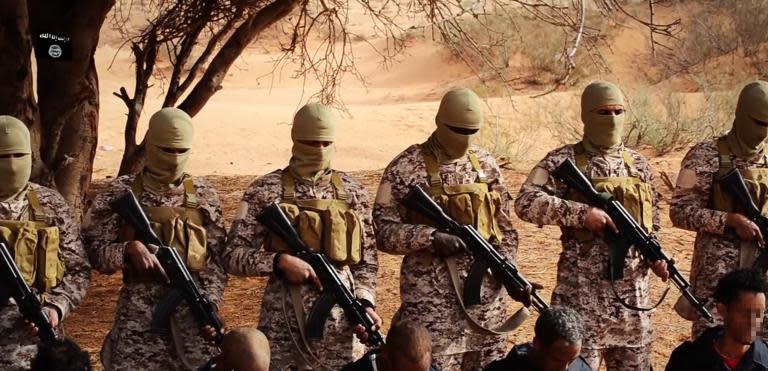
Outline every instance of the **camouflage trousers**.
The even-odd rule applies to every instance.
[[[0,348],[0,370],[9,371],[24,371],[29,369],[31,360],[33,359],[37,352],[37,345],[26,345],[22,346],[18,345],[2,345]]]
[[[466,352],[447,355],[433,355],[433,365],[437,366],[440,371],[475,371],[482,370],[486,365],[495,360],[505,357],[507,345],[506,342],[498,342],[482,348],[484,350]]]
[[[621,347],[598,349],[582,349],[581,355],[593,370],[599,370],[601,364],[605,364],[607,371],[641,371],[652,370],[651,361],[651,345],[639,347]]]

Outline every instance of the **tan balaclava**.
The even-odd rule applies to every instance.
[[[581,116],[584,126],[583,139],[582,143],[587,151],[595,153],[609,153],[614,151],[621,145],[625,113],[618,115],[600,115],[596,111],[607,106],[619,106],[623,109],[625,105],[623,94],[617,86],[607,81],[596,81],[589,84],[583,92],[581,100]]]
[[[763,152],[765,144],[765,140],[768,135],[768,127],[757,123],[756,120],[768,124],[768,82],[762,81],[755,81],[745,86],[742,90],[738,100],[735,117],[731,131],[727,134],[727,141],[732,152],[736,155],[743,158],[750,158],[759,153]]]
[[[178,182],[184,174],[185,167],[190,155],[193,137],[193,127],[191,117],[181,110],[176,108],[163,108],[151,117],[146,137],[146,143],[147,159],[143,176],[144,184],[151,189],[159,190]],[[165,151],[160,147],[178,149],[187,149],[182,153],[173,153]]]
[[[482,101],[472,90],[465,88],[459,88],[448,91],[442,98],[435,120],[437,127],[429,141],[440,163],[449,163],[457,161],[465,156],[469,148],[471,138],[477,133],[469,135],[458,133],[450,128],[480,130],[483,120]]]
[[[222,352],[220,358],[223,367],[217,368],[218,369],[242,371],[268,371],[270,362],[270,350],[268,341],[265,335],[255,328],[238,328],[230,331],[224,336],[221,345]]]
[[[318,104],[310,103],[301,108],[295,115],[291,132],[291,137],[293,141],[292,154],[289,165],[289,172],[298,180],[310,183],[314,183],[331,169],[333,146],[329,146],[321,148],[305,144],[299,141],[320,141],[333,142],[335,138],[336,120],[329,107]]]
[[[6,200],[14,196],[27,186],[31,173],[32,163],[30,134],[26,126],[19,120],[10,116],[0,116],[0,155],[12,155],[23,154],[23,156],[5,157],[0,158],[0,200]]]

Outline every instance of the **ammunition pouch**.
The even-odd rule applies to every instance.
[[[34,191],[30,189],[27,194],[30,208],[29,212],[31,221],[20,221],[0,220],[0,235],[5,240],[24,280],[29,286],[34,287],[41,292],[48,292],[62,281],[65,271],[65,267],[60,255],[60,241],[59,228],[55,226],[48,226],[45,222],[45,215]]]
[[[346,192],[340,178],[337,173],[333,173],[331,178],[334,189],[334,199],[319,199],[297,200],[295,196],[295,182],[288,171],[283,171],[282,177],[283,191],[283,199],[280,206],[296,229],[298,234],[312,252],[322,252],[332,263],[343,265],[353,265],[358,263],[362,260],[363,237],[363,225],[359,216],[349,205]],[[271,233],[266,244],[266,250],[276,252],[287,252],[291,251],[280,238]]]

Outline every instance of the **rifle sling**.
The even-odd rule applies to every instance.
[[[171,339],[175,350],[183,366],[186,370],[193,371],[197,370],[197,368],[192,366],[192,362],[190,362],[186,355],[183,338],[178,324],[173,316],[169,320]]]
[[[460,280],[457,266],[455,258],[447,256],[444,260],[449,273],[449,277],[459,303],[466,318],[470,325],[474,330],[492,335],[503,335],[513,331],[519,327],[529,316],[529,312],[527,308],[523,307],[516,311],[513,315],[508,318],[498,327],[491,329],[485,327],[469,314],[463,300],[463,296],[459,284]]]
[[[616,280],[610,280],[611,284],[611,288],[615,298],[622,306],[628,309],[641,312],[645,312],[653,310],[663,303],[670,289],[669,284],[666,288],[660,298],[656,304],[650,307],[642,307],[633,305],[628,303],[621,297],[616,289]],[[609,258],[609,275],[613,277],[613,265]]]
[[[305,322],[306,316],[303,306],[303,299],[300,292],[300,286],[295,285],[291,285],[281,282],[282,288],[282,305],[284,317],[286,323],[286,327],[297,351],[305,363],[313,369],[332,370],[332,368],[323,363],[315,354],[312,349],[306,336]],[[296,338],[291,330],[289,315],[285,303],[289,296],[299,332],[299,339]]]

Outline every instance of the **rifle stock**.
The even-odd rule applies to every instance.
[[[138,200],[131,190],[111,202],[110,206],[123,220],[134,228],[138,240],[146,245],[152,244],[159,247],[156,253],[158,259],[169,278],[173,288],[169,296],[179,295],[183,296],[198,324],[202,326],[210,326],[216,330],[214,341],[219,345],[223,339],[223,324],[217,313],[214,305],[200,290],[179,254],[175,248],[164,245],[162,241],[155,233],[151,227],[149,220],[140,205]],[[169,309],[161,305],[157,309],[153,323],[167,323],[167,318],[158,318],[158,316],[167,316]]]
[[[274,202],[263,209],[257,217],[258,221],[279,238],[300,258],[312,266],[322,284],[324,292],[314,304],[306,324],[307,336],[311,338],[322,338],[324,326],[331,308],[337,304],[343,309],[348,320],[355,325],[362,325],[366,330],[368,336],[367,343],[377,348],[384,344],[384,338],[380,331],[374,329],[375,324],[373,320],[367,313],[366,307],[357,299],[344,284],[334,267],[322,253],[312,252],[302,240],[288,218],[278,204]]]
[[[606,230],[606,239],[611,247],[610,255],[611,267],[618,267],[618,271],[609,271],[609,278],[613,280],[623,277],[624,260],[629,247],[635,246],[643,257],[652,262],[662,260],[666,262],[671,281],[686,299],[690,301],[700,314],[710,322],[715,320],[705,307],[705,305],[690,292],[690,285],[676,267],[674,261],[664,253],[659,243],[647,233],[633,218],[620,202],[613,198],[610,194],[597,192],[588,179],[584,176],[570,159],[566,159],[555,170],[552,175],[569,187],[578,191],[586,198],[588,205],[601,209],[607,213],[619,230],[618,234]]]
[[[58,340],[58,336],[55,330],[51,325],[42,305],[35,295],[24,280],[14,261],[9,252],[5,241],[0,241],[0,259],[3,283],[9,296],[14,299],[23,318],[32,323],[38,328],[38,336],[42,342],[52,342]]]
[[[733,169],[718,180],[723,185],[725,189],[734,199],[739,208],[743,210],[746,217],[757,225],[761,232],[764,238],[768,238],[768,218],[763,215],[752,199],[741,173],[737,169]],[[764,274],[768,271],[768,251],[764,246],[753,264],[753,268],[758,270]]]
[[[402,204],[411,211],[417,212],[437,226],[438,229],[459,237],[469,249],[474,259],[470,270],[470,274],[465,282],[462,298],[467,306],[479,304],[480,300],[480,291],[483,279],[488,268],[493,272],[494,276],[506,286],[510,286],[516,290],[525,290],[532,287],[529,281],[520,273],[515,265],[510,262],[503,256],[471,225],[462,225],[450,218],[434,200],[420,187],[413,187],[402,200]],[[548,304],[533,290],[531,294],[531,303],[540,313],[548,308]]]

